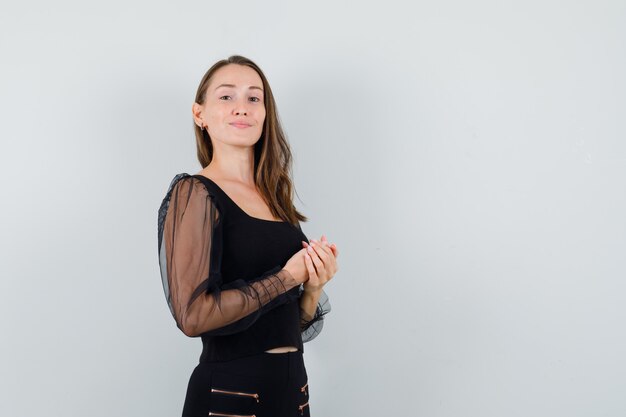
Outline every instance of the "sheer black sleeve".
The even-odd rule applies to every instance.
[[[308,321],[301,317],[301,323],[300,323],[302,339],[303,343],[305,343],[312,340],[319,335],[323,328],[325,315],[331,311],[331,305],[328,296],[323,289],[319,299],[314,316]],[[304,290],[302,288],[300,292],[301,294]]]
[[[307,321],[301,314],[300,324],[302,340],[305,343],[312,340],[319,335],[323,328],[325,315],[331,311],[331,306],[328,295],[323,289],[318,302],[315,313],[311,319]],[[299,295],[301,296],[304,290],[302,285],[299,291]],[[298,224],[299,230],[304,234],[299,223]],[[310,243],[307,237],[305,242]]]
[[[158,245],[160,270],[166,301],[179,329],[187,336],[194,337],[204,334],[215,335],[233,334],[247,329],[263,314],[269,310],[285,303],[298,300],[299,290],[290,291],[299,285],[287,270],[278,265],[257,277],[252,277],[223,284],[220,268],[221,247],[222,243],[219,205],[202,181],[183,172],[175,176],[159,209],[158,216]]]

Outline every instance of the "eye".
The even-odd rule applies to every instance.
[[[257,97],[250,97],[257,100],[254,102],[258,102],[262,100],[261,99]]]
[[[224,97],[229,97],[231,96],[225,95],[218,98],[222,99]]]

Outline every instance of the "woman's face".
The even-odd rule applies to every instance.
[[[201,126],[205,126],[212,140],[222,142],[231,145],[248,147],[252,146],[257,142],[261,135],[266,114],[262,80],[256,71],[249,67],[237,64],[228,64],[214,73],[205,93],[205,101],[202,106],[194,102],[192,110],[196,123]]]

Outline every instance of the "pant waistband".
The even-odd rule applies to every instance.
[[[201,362],[198,366],[205,367],[213,371],[245,376],[262,377],[291,377],[298,373],[303,371],[304,365],[303,356],[303,352],[299,351],[276,353],[270,353],[264,352],[257,354],[220,362]]]

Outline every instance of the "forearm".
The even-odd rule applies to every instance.
[[[233,288],[219,290],[219,303],[216,299],[215,292],[206,293],[196,299],[188,308],[183,310],[181,314],[180,327],[187,336],[195,337],[205,333],[212,335],[224,335],[246,330],[262,313],[263,309],[270,308],[268,304],[272,303],[279,306],[276,301],[286,302],[296,294],[286,296],[288,292],[299,285],[288,271],[277,267],[270,271],[263,274],[264,278],[248,282],[242,279],[233,281],[228,285],[241,284]]]
[[[319,300],[321,293],[321,289],[320,291],[312,292],[305,291],[302,293],[300,301],[301,319],[303,322],[307,322],[311,320],[314,316],[316,312]]]

